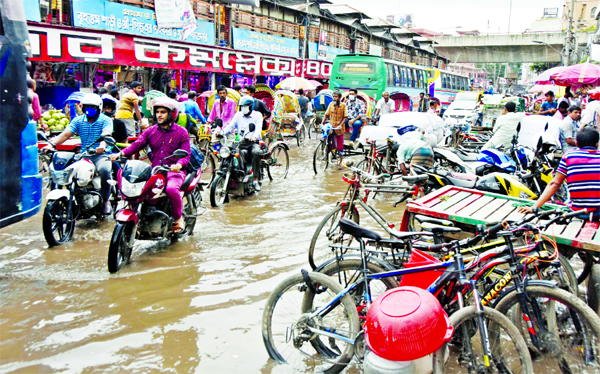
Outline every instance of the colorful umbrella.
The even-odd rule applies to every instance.
[[[276,88],[285,90],[296,91],[300,89],[307,90],[314,90],[317,88],[312,84],[307,79],[299,77],[291,77],[283,80],[276,86]]]
[[[561,71],[566,67],[562,66],[558,66],[553,68],[552,68],[545,71],[540,74],[536,80],[535,83],[539,85],[550,85],[554,84],[554,83],[551,78],[552,75]]]
[[[307,81],[311,83],[311,84],[315,86],[315,88],[318,87],[323,86],[323,84],[315,80],[309,80]]]
[[[598,65],[587,63],[584,63],[566,67],[559,72],[554,74],[550,78],[557,84],[565,86],[573,86],[577,87],[586,86],[600,86],[600,66]]]

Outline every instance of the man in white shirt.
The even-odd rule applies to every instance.
[[[507,102],[505,106],[504,114],[498,118],[494,126],[493,131],[494,134],[490,140],[484,145],[483,149],[488,149],[495,148],[502,145],[506,148],[510,147],[513,136],[518,133],[516,130],[518,125],[523,119],[525,115],[524,113],[516,113],[516,106],[515,102]]]
[[[257,141],[261,140],[261,134],[263,117],[260,112],[251,110],[254,104],[254,99],[249,96],[243,96],[239,102],[240,111],[235,114],[229,125],[224,128],[222,132],[225,136],[235,131],[240,135],[240,143],[239,147],[241,151],[246,151],[246,156],[245,158],[246,162],[249,155],[252,159],[253,185],[256,191],[260,191],[260,185],[258,181],[260,173],[260,163],[262,155],[262,151]]]
[[[596,90],[592,90],[588,92],[589,101],[584,111],[580,122],[582,127],[588,125],[594,126],[600,131],[600,91]]]
[[[393,113],[395,108],[395,102],[392,100],[390,100],[390,96],[389,92],[385,91],[387,92],[383,92],[382,97],[378,102],[376,106],[376,110],[375,117],[377,117],[384,114]]]
[[[579,121],[581,117],[581,108],[577,106],[571,106],[568,110],[568,114],[563,121],[560,127],[560,133],[559,138],[561,145],[563,154],[570,150],[577,148],[576,137],[577,132],[580,127]]]

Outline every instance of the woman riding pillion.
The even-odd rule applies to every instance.
[[[172,214],[175,224],[173,229],[175,233],[182,233],[184,229],[184,222],[182,214],[183,204],[180,190],[185,178],[185,168],[189,162],[190,142],[188,132],[184,127],[173,125],[178,113],[178,103],[169,98],[161,97],[155,101],[153,109],[155,125],[150,127],[140,135],[139,139],[118,154],[114,154],[109,157],[114,161],[121,156],[130,157],[149,145],[152,153],[152,167],[160,166],[162,161],[176,150],[181,149],[188,152],[188,156],[177,160],[169,159],[164,161],[164,166],[170,166],[171,171],[167,173],[167,183],[165,192],[172,206]]]
[[[235,131],[239,134],[244,134],[239,145],[240,150],[244,150],[252,157],[253,185],[255,190],[260,192],[259,176],[260,178],[260,162],[262,155],[262,151],[257,142],[261,140],[261,134],[263,117],[260,112],[251,110],[254,104],[254,99],[249,96],[244,96],[239,100],[240,111],[235,114],[229,125],[225,127],[221,133],[223,135],[227,135]]]

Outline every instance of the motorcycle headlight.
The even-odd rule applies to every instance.
[[[220,151],[219,151],[221,159],[222,158],[224,158],[224,159],[229,157],[231,153],[229,147],[221,147]]]
[[[131,183],[124,178],[121,178],[121,191],[126,197],[131,198],[136,197],[141,195],[144,186],[146,182],[145,181],[137,183]]]
[[[58,171],[52,170],[51,173],[52,182],[58,185],[65,185],[70,184],[70,176],[74,169],[70,169],[66,170]]]

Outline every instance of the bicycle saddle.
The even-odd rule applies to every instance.
[[[440,233],[454,233],[461,232],[461,229],[457,227],[449,226],[442,226],[435,224],[427,222],[425,222],[421,224],[421,228],[426,231],[431,232],[435,234]]]
[[[421,215],[415,215],[415,219],[421,223],[427,222],[430,223],[445,226],[454,226],[453,222],[451,221],[429,217]]]
[[[345,233],[351,235],[356,238],[365,238],[373,240],[377,242],[381,240],[381,236],[377,233],[373,231],[367,229],[360,226],[354,222],[344,218],[341,218],[339,222],[340,229]]]
[[[404,176],[402,177],[403,181],[405,181],[411,183],[428,180],[428,175],[418,175],[414,176]]]

